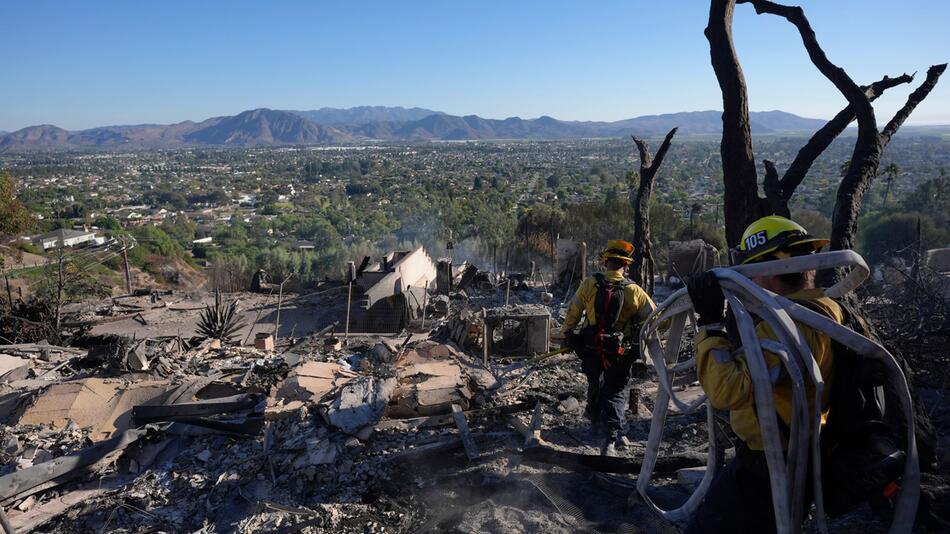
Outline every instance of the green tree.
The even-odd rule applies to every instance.
[[[17,199],[16,187],[12,178],[5,174],[0,174],[0,238],[5,242],[18,237],[35,227],[35,220],[32,213]],[[0,254],[0,268],[4,263],[4,257]]]
[[[121,224],[115,217],[109,216],[102,216],[97,218],[93,221],[93,225],[101,229],[109,231],[116,231],[122,228]]]
[[[946,228],[950,221],[950,177],[942,171],[940,176],[923,182],[903,200],[903,208],[907,211],[918,211],[931,215],[938,227]]]
[[[918,212],[886,214],[867,222],[861,234],[861,249],[867,260],[873,264],[879,263],[889,257],[898,257],[911,262],[917,250],[918,224],[920,229],[920,249],[923,250],[946,245],[950,237],[950,233],[944,228],[938,227],[930,215]]]
[[[819,212],[814,210],[796,209],[791,211],[792,219],[804,227],[809,234],[817,237],[828,238],[831,233],[832,223],[831,219]]]
[[[16,237],[34,227],[35,221],[33,215],[17,198],[16,186],[12,178],[4,174],[0,174],[0,236],[5,240]]]

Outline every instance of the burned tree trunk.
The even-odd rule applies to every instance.
[[[858,134],[850,162],[837,191],[831,240],[831,249],[850,249],[854,244],[862,199],[878,172],[883,152],[892,136],[935,86],[947,65],[935,65],[929,69],[926,81],[908,97],[908,101],[880,133],[871,103],[887,89],[913,80],[912,76],[887,77],[869,86],[857,86],[844,69],[829,61],[801,7],[781,5],[768,0],[711,0],[709,20],[705,33],[710,45],[712,63],[723,94],[723,134],[721,151],[725,185],[724,204],[727,240],[730,246],[735,245],[745,226],[754,219],[772,213],[788,216],[790,212],[788,202],[816,159],[852,121],[857,120]],[[846,97],[849,105],[817,132],[800,151],[781,179],[772,161],[765,161],[764,199],[759,197],[752,148],[746,85],[732,39],[732,19],[736,3],[751,3],[758,14],[770,14],[783,17],[797,28],[812,64]]]
[[[722,93],[723,103],[721,153],[724,181],[724,215],[727,244],[731,247],[737,245],[746,226],[753,221],[770,213],[769,203],[758,195],[758,182],[752,143],[747,87],[734,45],[732,35],[732,22],[736,0],[712,0],[710,9],[708,25],[705,34],[710,44],[711,61]]]
[[[831,62],[819,44],[814,32],[801,7],[780,5],[767,0],[737,0],[741,3],[752,3],[758,15],[765,13],[783,17],[797,28],[810,59],[816,67],[845,97],[858,122],[858,135],[846,174],[838,188],[833,216],[831,246],[833,250],[853,248],[857,229],[857,224],[863,197],[877,175],[883,152],[892,137],[917,106],[931,91],[946,68],[946,64],[932,66],[928,71],[927,78],[908,98],[906,103],[889,122],[882,132],[878,131],[874,110],[871,102],[876,95],[870,93],[871,89],[859,87],[850,77],[844,69]],[[906,76],[895,79],[886,78],[879,83],[878,89],[882,90],[889,86],[908,81]],[[789,180],[788,187],[798,177],[797,172]],[[834,127],[847,124],[843,117]]]
[[[651,246],[649,210],[656,173],[666,155],[677,128],[673,128],[666,136],[654,158],[651,154],[648,144],[640,138],[632,137],[639,153],[640,161],[639,184],[634,184],[631,176],[631,193],[636,185],[636,192],[631,199],[634,210],[634,263],[630,273],[631,279],[652,295],[655,288],[654,276],[655,272],[655,263]]]

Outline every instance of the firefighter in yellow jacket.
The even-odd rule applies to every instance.
[[[737,445],[735,458],[717,474],[704,501],[686,529],[687,533],[745,533],[774,532],[775,524],[768,470],[764,453],[763,441],[755,410],[751,377],[743,356],[734,356],[735,350],[726,333],[723,294],[714,275],[709,272],[691,279],[687,287],[698,318],[699,332],[696,339],[696,361],[698,378],[712,406],[718,410],[729,410],[731,427],[742,442]],[[742,264],[811,254],[827,244],[829,240],[810,237],[803,227],[788,219],[777,216],[768,216],[754,222],[745,230],[739,248]],[[752,278],[757,285],[822,313],[839,323],[843,322],[843,311],[839,305],[814,286],[814,272]],[[833,374],[833,354],[831,340],[827,335],[806,325],[797,323],[820,369],[825,384],[822,410],[826,413]],[[766,351],[764,357],[772,379],[776,411],[784,425],[791,425],[792,385],[778,357]],[[755,329],[759,339],[778,340],[777,336],[768,324],[760,322]],[[806,387],[806,398],[813,402],[814,389],[810,382]]]
[[[639,355],[637,348],[640,324],[655,308],[654,303],[643,289],[625,277],[626,269],[632,264],[634,247],[631,243],[620,240],[610,240],[600,256],[604,270],[582,281],[571,300],[561,331],[581,358],[583,371],[588,379],[587,403],[585,414],[591,421],[593,431],[598,438],[603,438],[602,452],[608,454],[629,444],[625,435],[625,411],[628,403],[629,383],[632,366]],[[585,316],[580,332],[574,332]]]

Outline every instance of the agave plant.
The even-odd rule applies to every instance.
[[[247,324],[238,313],[236,301],[223,302],[220,292],[216,291],[214,304],[207,306],[201,314],[197,327],[198,334],[208,338],[219,339],[223,342],[231,343],[237,337],[237,332]]]

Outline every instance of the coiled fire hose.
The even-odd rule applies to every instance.
[[[777,533],[788,534],[798,531],[802,523],[806,484],[812,484],[817,526],[822,533],[827,532],[823,501],[819,443],[822,392],[824,385],[817,363],[795,322],[807,325],[865,356],[883,362],[891,389],[897,391],[901,410],[907,423],[906,459],[901,486],[889,534],[911,533],[920,493],[920,474],[914,431],[914,412],[907,381],[897,361],[881,345],[822,315],[757,286],[749,278],[843,267],[852,268],[848,276],[824,292],[829,297],[838,298],[857,288],[870,272],[860,254],[844,250],[713,270],[735,315],[741,346],[737,353],[745,358],[753,386],[753,394],[769,472]],[[695,368],[695,356],[686,361],[677,362],[687,318],[693,324],[693,309],[687,290],[683,288],[674,293],[647,318],[640,333],[643,356],[653,363],[660,381],[646,450],[636,487],[646,504],[665,519],[675,523],[685,523],[699,507],[715,475],[717,448],[714,412],[704,396],[687,403],[678,398],[672,387],[674,374]],[[700,484],[684,504],[666,511],[655,504],[648,493],[671,400],[682,413],[694,412],[706,404],[709,445],[706,471]],[[787,456],[784,451],[775,408],[772,386],[762,350],[777,355],[792,383],[793,402]],[[760,340],[756,335],[752,313],[769,324],[780,341]],[[806,398],[806,379],[814,386],[814,401],[811,408]],[[812,472],[809,481],[809,452],[812,460]],[[666,342],[661,337],[661,330],[665,332]]]

